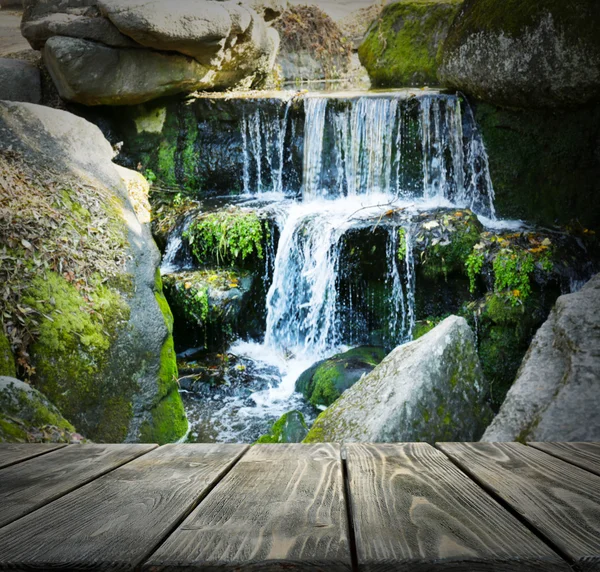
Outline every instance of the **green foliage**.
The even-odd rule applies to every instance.
[[[406,228],[400,228],[398,232],[399,243],[398,248],[398,257],[403,261],[406,257],[407,252],[406,233]]]
[[[531,286],[530,277],[535,269],[535,260],[532,254],[528,252],[510,249],[502,249],[493,262],[493,267],[495,278],[495,288],[496,292],[505,292],[511,300],[512,304],[516,305],[527,299],[531,292]]]
[[[218,264],[240,265],[249,257],[263,258],[263,242],[266,234],[263,222],[254,212],[234,211],[222,211],[203,215],[184,235],[192,249],[193,254],[199,263],[204,264],[214,261]]]
[[[470,289],[471,293],[474,293],[476,289],[476,285],[477,277],[481,272],[485,259],[485,257],[483,253],[474,250],[467,258],[465,261],[465,266],[470,283]]]
[[[9,340],[0,329],[0,376],[16,377],[16,368],[11,346]]]
[[[157,179],[157,177],[155,173],[150,169],[146,169],[145,172],[145,177],[149,183],[154,183]]]

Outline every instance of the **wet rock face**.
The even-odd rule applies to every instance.
[[[27,0],[22,23],[22,32],[34,49],[43,49],[44,58],[62,98],[87,105],[129,105],[147,101],[166,95],[204,90],[218,90],[230,88],[243,81],[247,87],[262,82],[272,69],[279,44],[277,31],[267,25],[265,18],[272,19],[281,13],[277,3],[242,3],[213,1],[199,2],[188,0],[172,3],[159,1],[133,2],[126,0],[77,0],[67,3],[51,0],[35,1]]]
[[[451,24],[461,5],[462,0],[410,0],[388,4],[372,25],[358,51],[361,62],[368,71],[373,87],[396,87],[438,85],[437,72],[437,61],[438,53],[447,35]]]
[[[598,441],[600,437],[600,421],[598,414],[600,407],[600,357],[597,352],[600,344],[600,275],[597,275],[577,293],[560,297],[548,320],[539,330],[532,343],[515,382],[498,414],[483,436],[483,441]]]
[[[420,339],[397,348],[390,354],[370,373],[345,392],[333,405],[320,415],[304,442],[344,441],[349,442],[448,441],[472,441],[481,435],[491,414],[485,399],[487,387],[476,352],[474,335],[464,319],[453,315]]]
[[[277,421],[273,425],[269,434],[260,437],[256,443],[301,443],[308,433],[308,428],[302,413],[298,411],[292,411],[285,414]]]
[[[600,23],[600,5],[594,0],[522,0],[498,3],[493,0],[468,0],[455,20],[443,49],[439,78],[444,86],[462,91],[479,99],[499,105],[523,108],[575,106],[600,98],[600,42],[598,34]]]

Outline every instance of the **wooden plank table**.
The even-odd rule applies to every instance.
[[[240,572],[297,570],[360,572],[461,570],[466,571],[521,571],[600,570],[600,477],[597,473],[598,444],[475,444],[412,444],[218,445],[214,444],[150,445],[82,445],[54,446],[0,445],[0,570],[47,570],[60,571],[107,570]]]

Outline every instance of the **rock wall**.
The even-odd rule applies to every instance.
[[[95,126],[68,113],[30,104],[0,103],[0,164],[4,184],[0,187],[9,223],[0,229],[11,253],[2,279],[11,295],[4,309],[4,328],[32,384],[48,396],[66,418],[91,440],[112,442],[140,440],[165,443],[184,435],[187,425],[176,382],[177,369],[172,338],[172,319],[157,272],[160,255],[147,226],[139,222],[129,201],[125,184],[112,163],[113,149]],[[21,269],[16,275],[13,266]]]
[[[537,333],[519,372],[516,380],[498,414],[481,439],[487,441],[600,441],[600,335],[600,275],[597,275],[577,293],[560,297],[548,320]]]

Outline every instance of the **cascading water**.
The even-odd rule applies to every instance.
[[[483,217],[494,219],[493,194],[485,149],[469,111],[464,117],[458,96],[427,94],[409,98],[394,94],[371,94],[354,98],[306,96],[304,100],[304,153],[301,197],[291,200],[284,184],[286,135],[298,127],[289,118],[291,99],[275,119],[260,108],[244,115],[240,127],[243,145],[243,176],[245,193],[259,196],[287,191],[288,199],[275,211],[280,237],[272,267],[272,280],[267,296],[266,332],[263,343],[238,342],[231,351],[264,367],[267,388],[252,393],[251,402],[223,408],[243,419],[258,418],[270,420],[302,404],[294,393],[294,384],[299,374],[319,359],[326,358],[347,345],[371,344],[370,329],[380,331],[379,342],[389,347],[410,340],[415,322],[415,279],[412,220],[421,211],[441,206],[469,208]],[[351,237],[376,230],[383,237],[384,269],[377,277],[354,277],[344,267]],[[375,323],[371,310],[374,305],[385,308],[386,323]],[[240,436],[223,431],[218,440],[234,440]],[[273,376],[274,368],[282,373],[279,384]]]

